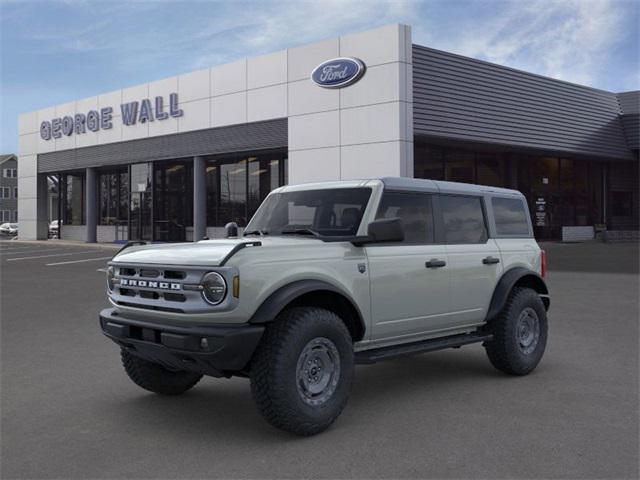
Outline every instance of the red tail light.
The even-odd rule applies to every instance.
[[[540,251],[541,271],[541,277],[545,278],[547,266],[546,263],[546,252],[543,250]]]

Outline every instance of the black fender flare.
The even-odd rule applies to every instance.
[[[326,281],[309,279],[311,280],[301,280],[292,282],[281,287],[266,298],[251,317],[248,323],[255,324],[263,324],[273,321],[282,310],[293,301],[305,294],[318,291],[329,291],[337,294],[343,297],[350,305],[357,315],[357,320],[363,334],[366,329],[362,314],[355,301],[345,291]]]
[[[503,274],[495,287],[486,318],[487,321],[493,319],[503,308],[513,288],[519,283],[535,290],[542,298],[547,311],[550,305],[549,292],[544,280],[538,273],[523,267],[514,267]]]

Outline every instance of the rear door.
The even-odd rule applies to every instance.
[[[442,194],[439,199],[451,278],[451,321],[453,326],[473,325],[484,321],[497,282],[502,273],[501,256],[494,238],[489,238],[483,198],[482,196]]]
[[[433,195],[426,193],[385,191],[376,218],[401,218],[406,236],[403,242],[366,245],[366,251],[369,262],[372,316],[373,321],[372,340],[378,342],[389,340],[410,340],[414,337],[441,328],[449,311],[449,290],[450,278],[445,245],[436,243],[434,223]]]

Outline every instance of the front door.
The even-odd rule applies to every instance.
[[[381,202],[377,218],[401,218],[405,233],[405,242],[384,244],[370,244],[366,248],[370,271],[372,318],[373,323],[371,340],[377,342],[411,340],[426,333],[440,330],[445,326],[450,304],[449,288],[450,278],[445,245],[435,243],[434,219],[431,195],[422,193],[406,193],[386,191]]]

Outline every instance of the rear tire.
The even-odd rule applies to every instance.
[[[153,363],[131,354],[126,349],[121,349],[121,356],[123,365],[127,374],[132,381],[142,388],[155,393],[165,395],[179,395],[194,387],[203,376],[197,373],[182,371],[171,371],[158,364]]]
[[[516,375],[525,375],[534,370],[540,361],[546,348],[548,328],[546,312],[544,305],[537,292],[529,288],[522,288],[516,287],[512,291],[504,307],[497,317],[488,324],[488,331],[493,335],[493,339],[485,344],[486,351],[490,361],[495,368],[509,374]]]
[[[306,436],[317,434],[328,428],[340,414],[345,406],[351,387],[354,368],[354,356],[351,336],[343,321],[334,313],[324,309],[312,307],[298,307],[283,311],[274,322],[268,325],[260,344],[253,357],[251,367],[251,389],[258,409],[269,423],[277,428],[299,435]]]

